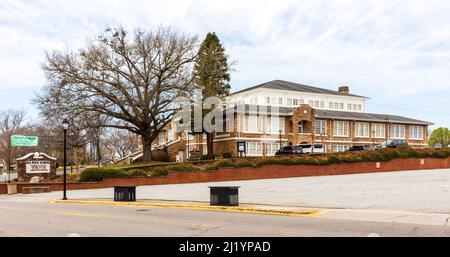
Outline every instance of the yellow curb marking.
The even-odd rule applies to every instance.
[[[73,216],[90,217],[101,218],[112,217],[107,215],[91,214],[84,213],[68,212],[65,212],[61,213],[55,213],[56,215]]]
[[[128,202],[121,202],[99,201],[72,200],[54,200],[50,203],[60,203],[83,204],[108,205],[119,206],[142,207],[149,207],[172,208],[178,208],[196,210],[214,211],[235,212],[245,213],[260,214],[278,215],[289,216],[312,216],[317,215],[323,213],[323,211],[316,210],[306,211],[292,211],[272,210],[256,209],[237,207],[225,207],[207,206],[199,205],[177,204],[150,203]]]

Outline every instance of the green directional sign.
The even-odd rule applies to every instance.
[[[11,146],[14,147],[29,147],[38,146],[38,137],[36,136],[30,136],[16,135],[12,135],[11,138]]]

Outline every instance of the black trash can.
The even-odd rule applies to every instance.
[[[210,205],[213,206],[239,206],[239,194],[238,192],[240,187],[209,187],[210,189]]]
[[[123,202],[135,202],[136,200],[136,186],[117,186],[115,187],[114,188],[114,201]]]

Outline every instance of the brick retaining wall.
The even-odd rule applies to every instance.
[[[450,168],[450,158],[445,159],[397,159],[392,161],[379,163],[379,168],[377,168],[377,163],[373,162],[344,163],[328,165],[295,165],[291,166],[283,165],[268,165],[257,168],[223,168],[216,172],[173,173],[169,173],[168,177],[154,178],[124,178],[106,179],[102,182],[108,186],[125,185],[152,185],[175,184],[191,183],[214,182],[244,180],[265,179],[313,176],[336,175],[383,172],[410,170],[437,169]]]
[[[105,179],[100,183],[68,183],[66,187],[70,190],[104,188],[120,185],[155,185],[174,184],[229,181],[264,179],[314,176],[337,175],[396,171],[409,170],[438,169],[450,168],[450,158],[442,159],[428,159],[397,159],[387,162],[376,163],[372,162],[344,163],[328,165],[297,165],[293,166],[279,165],[268,165],[257,168],[224,168],[214,172],[191,172],[169,173],[167,177],[151,178],[123,178]],[[18,183],[18,193],[22,192],[23,187],[28,186],[49,186],[51,191],[60,191],[63,187],[62,183],[42,183],[38,184]],[[0,183],[0,194],[6,194],[6,185]]]
[[[0,184],[0,195],[3,194],[7,194],[7,185],[5,184]]]

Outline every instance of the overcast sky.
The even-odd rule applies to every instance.
[[[438,126],[450,126],[450,1],[445,0],[371,1],[354,0],[266,1],[257,0],[253,1],[190,1],[88,0],[69,1],[43,0],[0,0],[0,109],[15,108],[28,109],[28,119],[35,119],[38,113],[29,101],[46,82],[39,67],[43,59],[45,50],[70,48],[76,49],[84,45],[87,39],[95,37],[107,27],[121,25],[131,30],[135,28],[152,29],[159,25],[168,25],[178,32],[198,35],[201,40],[209,32],[216,32],[221,39],[231,59],[237,62],[232,77],[232,87],[234,91],[275,79],[281,79],[336,90],[339,85],[348,85],[352,93],[370,97],[367,107],[368,112],[396,114],[433,122]]]

